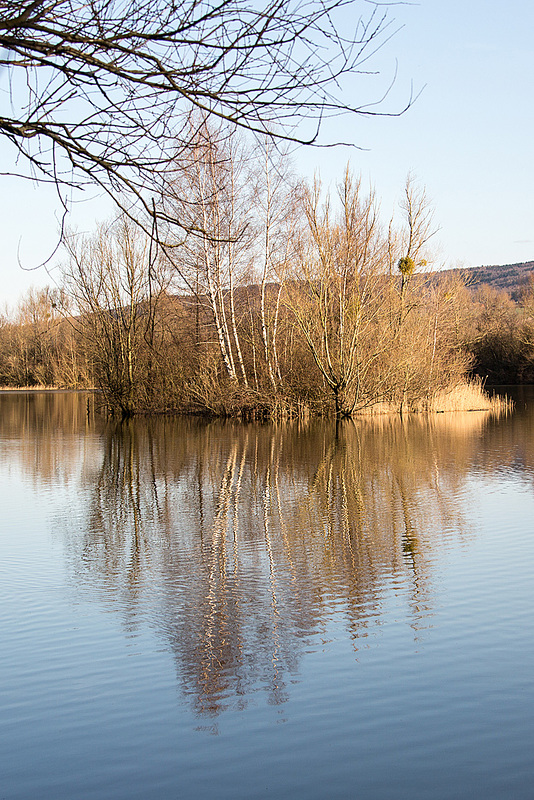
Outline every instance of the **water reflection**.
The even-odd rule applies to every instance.
[[[95,423],[99,418],[95,411],[95,399],[92,395],[72,392],[44,392],[0,391],[0,458],[4,463],[17,464],[24,474],[25,479],[37,484],[55,485],[59,482],[64,483],[77,476],[78,470],[88,466],[91,451],[95,457],[100,457],[91,440],[95,431]]]
[[[110,423],[97,416],[87,397],[82,395],[0,396],[0,439],[3,447],[16,438],[20,464],[36,482],[71,480],[77,489],[76,526],[72,525],[72,507],[60,519],[70,573],[78,587],[118,609],[131,633],[148,621],[173,651],[182,688],[199,714],[216,715],[229,705],[244,705],[257,688],[267,691],[273,705],[286,701],[289,683],[297,676],[300,657],[312,637],[323,632],[334,611],[349,629],[356,650],[383,615],[389,597],[407,605],[415,637],[433,613],[432,565],[435,552],[447,541],[472,536],[466,509],[466,478],[472,469],[490,471],[497,467],[488,440],[497,440],[498,450],[509,450],[505,461],[514,469],[529,470],[534,454],[533,430],[517,438],[522,415],[498,424],[482,414],[364,420],[335,427],[329,423],[254,425],[212,423],[166,418]]]

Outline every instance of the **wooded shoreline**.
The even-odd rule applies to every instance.
[[[254,158],[234,136],[217,134],[204,122],[198,126],[196,148],[183,156],[179,181],[175,176],[163,201],[169,214],[182,221],[184,236],[175,242],[160,231],[157,242],[124,214],[90,235],[64,234],[67,261],[62,265],[60,287],[29,291],[13,313],[0,317],[0,383],[7,387],[98,388],[108,412],[124,417],[140,413],[184,413],[252,419],[335,415],[339,419],[365,413],[401,413],[493,407],[483,384],[534,381],[534,276],[525,281],[517,298],[486,286],[471,290],[468,277],[459,271],[433,271],[429,242],[435,230],[432,210],[424,190],[408,178],[404,189],[400,220],[382,223],[375,194],[347,169],[333,197],[317,180],[311,185],[293,179],[282,156],[267,145]]]
[[[458,386],[450,393],[439,398],[432,408],[411,409],[402,413],[407,414],[444,414],[460,412],[478,412],[498,414],[507,413],[513,409],[513,401],[506,395],[489,395],[484,389],[480,381],[474,380]],[[251,410],[243,409],[229,415],[214,414],[207,411],[163,410],[138,411],[136,416],[194,416],[208,419],[224,417],[240,418],[243,422],[272,420],[307,419],[312,416],[308,408],[290,409],[285,408],[274,414],[262,413],[256,409]],[[101,391],[93,387],[86,387],[74,389],[70,388],[43,386],[34,386],[18,387],[0,386],[0,394],[73,394],[81,392],[101,396],[104,401]],[[352,414],[353,419],[383,416],[402,415],[398,409],[379,404]],[[116,412],[102,401],[101,410],[113,416]]]

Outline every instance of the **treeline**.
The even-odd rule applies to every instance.
[[[472,295],[466,346],[472,358],[473,372],[481,377],[490,384],[509,384],[534,383],[534,273],[532,273],[519,290],[513,294],[518,298],[513,300],[507,291],[496,289],[486,285],[479,287]]]
[[[470,267],[466,269],[456,268],[449,271],[469,276],[469,284],[472,289],[486,284],[498,290],[505,290],[513,301],[522,302],[525,288],[534,272],[534,261],[528,261],[510,264]]]
[[[288,161],[268,145],[251,151],[234,135],[215,134],[204,123],[198,127],[196,146],[178,159],[158,208],[158,229],[149,233],[123,216],[90,235],[68,234],[60,289],[31,290],[1,323],[0,382],[6,386],[50,385],[75,388],[94,386],[100,390],[104,406],[123,415],[151,411],[179,411],[250,416],[333,412],[342,417],[379,405],[397,411],[433,408],[437,398],[463,382],[471,369],[501,379],[497,366],[514,352],[523,362],[521,378],[531,376],[534,350],[533,292],[526,288],[523,302],[516,304],[495,292],[480,290],[472,296],[459,276],[434,277],[430,271],[426,249],[433,230],[432,213],[423,190],[407,180],[400,223],[383,224],[375,196],[347,171],[332,197],[318,183],[303,186],[288,173]],[[181,227],[179,238],[164,230],[164,220],[169,219],[169,231]]]

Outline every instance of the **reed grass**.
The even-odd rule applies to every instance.
[[[33,385],[29,386],[0,386],[0,392],[32,392],[55,391],[62,391],[61,387],[50,385]]]
[[[482,379],[474,377],[447,389],[439,391],[427,398],[419,400],[405,406],[403,411],[407,413],[440,413],[482,411],[497,414],[509,413],[513,408],[513,401],[506,396],[496,395],[492,396],[486,391]],[[399,414],[399,407],[393,403],[383,402],[377,402],[357,411],[355,416],[371,417],[395,414]]]
[[[513,401],[506,396],[495,395],[491,397],[485,389],[483,382],[480,378],[474,378],[455,386],[450,389],[436,393],[429,401],[425,410],[436,413],[475,411],[488,411],[494,414],[508,413],[513,407]]]

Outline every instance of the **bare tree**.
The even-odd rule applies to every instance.
[[[58,308],[60,299],[60,293],[47,287],[42,289],[31,288],[20,298],[11,322],[11,345],[3,349],[9,353],[8,360],[10,367],[6,374],[9,383],[17,385],[53,385],[57,379],[57,365],[59,353],[59,329],[61,318]]]
[[[247,186],[247,154],[242,142],[224,127],[216,129],[205,120],[198,127],[191,148],[183,157],[174,181],[169,183],[165,198],[166,216],[179,222],[190,233],[173,248],[167,247],[166,253],[174,268],[179,285],[189,292],[198,309],[207,310],[210,326],[215,333],[226,373],[233,383],[249,387],[239,331],[235,292],[247,273],[251,256],[251,235],[250,192]]]
[[[401,228],[394,237],[393,249],[400,255],[397,265],[401,278],[398,306],[398,315],[392,347],[397,365],[396,398],[401,414],[410,398],[425,396],[424,384],[428,384],[427,394],[431,395],[439,382],[434,371],[439,316],[443,311],[442,297],[427,286],[430,276],[431,261],[427,243],[436,233],[433,208],[424,187],[417,183],[410,173],[406,180],[401,207],[403,219]],[[429,347],[427,329],[428,324],[433,317],[431,328],[432,354],[427,378],[427,352]],[[413,283],[413,276],[418,270],[424,273]],[[455,360],[447,346],[451,364]]]
[[[402,249],[402,254],[398,262],[398,268],[401,275],[401,306],[410,277],[418,267],[426,267],[428,263],[424,250],[429,240],[436,232],[433,222],[434,212],[424,187],[417,184],[412,175],[408,175],[406,181],[403,200],[401,206],[404,218],[404,230],[400,238],[400,245]]]
[[[339,188],[339,213],[333,212],[328,198],[322,203],[320,183],[316,182],[305,196],[305,210],[309,231],[298,260],[293,286],[288,288],[288,301],[322,378],[334,398],[336,416],[349,416],[355,409],[377,401],[376,368],[381,355],[389,343],[380,329],[388,324],[388,316],[384,311],[387,300],[385,275],[386,243],[380,228],[375,200],[372,192],[365,196],[360,180],[355,180],[347,170]]]
[[[297,233],[302,217],[300,199],[301,190],[293,180],[287,155],[280,152],[267,137],[261,144],[262,165],[257,174],[257,182],[254,194],[258,224],[257,250],[256,257],[257,267],[255,276],[259,287],[259,318],[263,358],[271,390],[280,391],[282,384],[282,376],[278,351],[278,339],[281,303],[290,262],[293,258]]]
[[[370,59],[393,32],[385,4],[361,4],[365,12],[360,17],[352,8],[356,0],[268,0],[252,5],[245,0],[199,1],[145,0],[0,0],[0,74],[7,90],[0,112],[0,136],[14,145],[20,175],[54,182],[59,188],[98,184],[133,215],[133,202],[152,215],[167,167],[189,149],[194,138],[190,124],[191,112],[199,112],[253,132],[295,142],[318,143],[322,119],[343,112],[359,115],[379,114],[376,103],[361,105],[347,103],[344,82],[359,75],[368,81]],[[351,31],[346,31],[346,12],[341,29],[340,16],[350,7],[355,23]]]
[[[66,285],[79,316],[73,321],[84,340],[93,365],[93,378],[110,408],[128,416],[146,405],[148,396],[158,389],[153,382],[152,363],[161,343],[157,340],[156,316],[165,294],[167,283],[165,271],[159,262],[153,262],[149,240],[124,217],[110,226],[101,228],[94,238],[70,235],[65,242],[71,259],[64,269]]]

